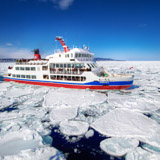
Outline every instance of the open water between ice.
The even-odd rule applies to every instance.
[[[13,63],[0,63],[0,159],[5,160],[15,159],[16,160],[28,160],[32,159],[37,160],[65,159],[72,160],[82,160],[80,159],[94,160],[160,160],[160,62],[97,62],[112,73],[131,74],[135,75],[134,85],[129,89],[122,91],[109,91],[105,94],[86,90],[76,90],[60,88],[54,88],[13,83],[3,82],[2,74],[6,72],[9,65],[13,65]],[[133,67],[132,70],[128,68]]]

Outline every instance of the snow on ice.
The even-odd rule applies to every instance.
[[[62,121],[60,124],[60,131],[64,134],[70,136],[76,136],[83,135],[88,131],[88,127],[89,127],[88,123],[79,121]]]
[[[41,136],[40,136],[35,132],[31,130],[27,129],[21,129],[17,131],[7,131],[5,135],[1,134],[0,141],[0,155],[3,156],[15,154],[18,154],[20,151],[28,149],[33,149],[37,147],[42,145],[41,142]]]
[[[126,160],[160,160],[160,155],[149,152],[148,152],[145,150],[139,147],[134,150],[130,152],[126,155]]]
[[[96,92],[92,92],[85,90],[68,89],[62,88],[58,88],[60,89],[51,89],[45,97],[44,104],[43,104],[45,107],[54,108],[57,106],[65,105],[72,106],[85,106],[94,105],[105,102],[103,101],[106,101],[106,96],[103,94]]]
[[[128,152],[131,151],[138,146],[139,142],[138,140],[134,139],[119,137],[114,137],[112,138],[106,139],[102,141],[101,140],[100,146],[102,150],[110,155],[117,156],[119,157],[124,155]]]
[[[62,105],[60,106],[58,107],[60,108],[52,109],[52,110],[50,114],[50,120],[54,123],[58,123],[64,120],[73,119],[75,116],[76,118],[77,112],[77,107],[75,107]]]
[[[109,136],[121,137],[136,138],[144,142],[155,145],[160,147],[160,125],[155,121],[151,119],[140,113],[131,111],[127,109],[115,109],[113,110],[101,117],[93,123],[92,124],[91,126],[99,132],[104,135]]]

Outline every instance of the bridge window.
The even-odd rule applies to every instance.
[[[71,64],[67,64],[67,68],[71,68]]]
[[[56,64],[56,68],[59,68],[59,64]]]
[[[63,64],[60,64],[60,68],[63,68]]]

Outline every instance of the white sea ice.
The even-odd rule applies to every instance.
[[[13,100],[7,99],[9,98],[0,97],[0,110],[7,107],[11,106],[13,104]]]
[[[84,106],[93,105],[105,102],[107,98],[104,94],[92,91],[83,90],[69,89],[61,88],[59,89],[52,89],[46,94],[45,99],[43,105],[43,106],[51,108],[53,108],[57,106],[65,105],[74,106]]]
[[[31,94],[31,90],[18,88],[12,88],[12,90],[8,90],[5,95],[7,97],[17,98]]]
[[[160,125],[155,121],[147,117],[140,113],[131,111],[132,110],[124,109],[115,109],[113,110],[101,117],[93,123],[91,125],[93,128],[102,134],[108,136],[122,137],[135,138],[139,140],[155,146],[160,146]]]
[[[112,137],[114,138],[109,138],[104,140],[100,142],[100,148],[105,152],[110,155],[114,156],[118,156],[119,157],[124,155],[128,152],[131,151],[138,146],[139,142],[138,140],[134,139],[127,138],[121,137]]]
[[[52,160],[50,159],[55,160],[63,160],[65,159],[62,153],[60,152],[56,149],[52,147],[44,146],[46,147],[37,148],[33,150],[32,149],[28,150],[30,149],[22,151],[18,154],[16,155],[12,155],[3,157],[3,160]]]
[[[147,151],[155,153],[160,155],[160,147],[156,147],[148,144],[142,144],[142,148]]]
[[[60,131],[64,134],[70,136],[75,136],[84,135],[87,131],[89,126],[88,123],[79,121],[62,121],[60,124]]]
[[[76,117],[77,113],[77,107],[75,107],[62,105],[57,108],[53,109],[52,110],[50,113],[50,119],[52,123],[58,123],[65,120],[71,119],[75,117]]]
[[[108,100],[111,105],[116,108],[127,108],[131,110],[137,111],[145,113],[147,112],[148,113],[152,111],[154,111],[160,108],[160,106],[159,108],[160,102],[157,101],[153,99],[149,99],[149,97],[139,97],[136,95],[132,96],[134,95],[125,95],[113,93],[109,93],[108,96]]]
[[[4,83],[0,83],[0,92],[5,91],[7,91],[9,87],[13,86],[10,84],[12,83],[5,82]]]
[[[91,130],[88,130],[86,134],[85,135],[85,136],[87,139],[93,136],[94,136],[94,130],[90,129]]]
[[[28,129],[21,129],[17,131],[8,131],[5,135],[1,135],[0,140],[0,156],[12,155],[13,154],[18,154],[20,151],[28,149],[33,149],[37,147],[42,145],[42,139],[40,135],[36,132],[32,131]]]
[[[160,155],[151,153],[146,151],[146,150],[143,149],[139,147],[134,150],[128,153],[127,154],[125,158],[127,160],[160,160]]]

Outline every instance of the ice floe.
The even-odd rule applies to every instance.
[[[15,160],[52,160],[50,159],[55,160],[65,160],[64,155],[56,149],[55,148],[46,146],[46,147],[37,148],[33,150],[30,149],[29,151],[29,149],[24,151],[21,151],[20,153],[16,155],[12,155],[3,157],[3,160],[12,160],[10,159]]]
[[[160,102],[157,102],[159,101],[153,99],[149,99],[149,97],[139,97],[136,95],[127,95],[127,94],[125,95],[113,93],[109,93],[108,96],[108,100],[111,105],[116,108],[127,108],[131,110],[137,111],[145,113],[148,113],[152,111],[156,111],[158,108],[159,110]]]
[[[91,130],[88,130],[86,134],[85,135],[85,136],[87,139],[93,136],[94,136],[94,130],[90,129]]]
[[[131,151],[138,146],[139,142],[138,140],[134,139],[119,137],[112,137],[114,138],[109,138],[102,141],[101,140],[100,147],[101,149],[108,154],[113,156],[117,156],[119,157],[124,155],[128,152]]]
[[[57,106],[65,105],[74,106],[86,106],[93,105],[105,102],[107,99],[106,95],[102,94],[103,93],[93,92],[85,90],[67,89],[61,88],[59,89],[52,89],[46,94],[45,99],[43,105],[43,106],[51,108],[53,108]]]
[[[93,123],[91,124],[91,128],[92,127],[102,134],[108,136],[124,137],[136,138],[144,142],[158,146],[160,146],[160,140],[159,142],[160,136],[160,128],[159,124],[155,121],[151,119],[140,113],[131,111],[132,110],[124,109],[115,109],[113,110],[101,117]]]
[[[87,131],[89,126],[88,123],[79,121],[62,121],[60,124],[60,131],[64,134],[70,136],[77,136],[85,134]]]
[[[160,160],[160,155],[151,153],[146,151],[146,150],[143,149],[139,147],[134,150],[128,153],[127,154],[125,159],[128,160]]]
[[[33,149],[37,147],[42,145],[42,141],[41,136],[37,134],[38,133],[28,129],[19,129],[17,133],[17,131],[8,131],[5,135],[1,135],[0,140],[0,156],[4,156],[8,155],[17,154],[23,150],[29,149]]]
[[[68,106],[64,105],[62,105],[54,109],[52,109],[52,111],[50,113],[50,120],[55,124],[65,120],[71,119],[75,117],[76,117],[77,113],[77,107]]]
[[[19,97],[17,98],[31,94],[31,91],[27,89],[16,88],[12,88],[12,90],[8,90],[5,95],[7,97],[11,97],[16,98]]]

